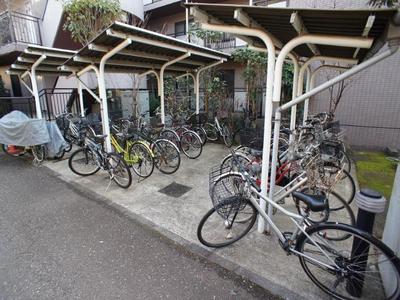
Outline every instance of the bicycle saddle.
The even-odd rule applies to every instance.
[[[294,192],[293,191],[292,196],[298,200],[306,204],[311,211],[316,212],[322,211],[328,208],[328,202],[325,195],[311,195],[299,192]]]

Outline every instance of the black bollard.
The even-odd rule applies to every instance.
[[[370,189],[363,189],[355,194],[356,203],[359,209],[358,212],[356,226],[359,229],[372,234],[373,230],[375,215],[377,213],[381,213],[385,210],[386,200],[380,193]],[[362,272],[366,270],[369,248],[369,244],[357,238],[353,240],[351,259],[359,272],[354,274],[347,280],[346,289],[352,297],[361,297],[364,283],[364,276]]]

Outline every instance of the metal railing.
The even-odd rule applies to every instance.
[[[29,15],[17,12],[6,11],[0,14],[0,46],[12,43],[24,43],[31,44],[42,45],[42,41],[39,23],[39,18]]]
[[[205,46],[212,49],[217,50],[228,49],[232,49],[236,47],[236,38],[232,37],[233,38],[224,39],[214,42],[209,42],[205,43]]]
[[[39,92],[39,97],[42,110],[42,116],[48,120],[53,120],[59,115],[64,112],[67,107],[70,112],[79,115],[80,113],[80,107],[79,105],[77,89],[71,89],[73,88],[66,89],[62,89],[56,88],[52,89],[48,88],[49,89],[44,89]]]
[[[5,115],[14,110],[18,110],[24,113],[30,117],[32,118],[36,117],[36,112],[35,105],[33,97],[0,97],[0,118]]]

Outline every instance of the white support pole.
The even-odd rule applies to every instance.
[[[221,60],[205,66],[204,66],[197,70],[195,78],[195,86],[196,104],[196,115],[200,114],[199,113],[200,107],[200,74],[204,71],[211,68],[216,66],[225,62],[225,60]]]
[[[34,97],[35,101],[36,113],[36,115],[38,119],[42,119],[42,114],[38,89],[36,77],[36,68],[46,59],[46,55],[42,55],[32,66],[31,69],[30,76],[32,88],[32,93]]]
[[[296,97],[298,88],[298,85],[302,83],[299,82],[299,77],[300,67],[299,63],[296,58],[296,60],[293,63],[294,67],[293,72],[293,79],[292,96],[292,100]],[[295,129],[296,121],[297,107],[295,106],[293,106],[291,111],[290,122],[290,130],[294,130]],[[290,134],[290,141],[292,141],[293,137],[293,136],[294,135]]]
[[[80,105],[81,117],[85,117],[85,112],[83,100],[82,85],[80,80],[78,80],[78,91],[79,101]]]
[[[273,90],[273,101],[276,103],[280,103],[282,78],[283,64],[287,55],[296,47],[303,44],[310,44],[329,45],[333,46],[369,48],[372,47],[373,39],[369,38],[365,38],[342,36],[330,36],[322,35],[306,34],[297,37],[288,42],[281,50],[278,56],[275,67]],[[276,168],[279,142],[279,134],[281,119],[281,111],[278,107],[276,111],[275,120],[275,128],[274,132],[271,168],[272,173]],[[264,140],[264,148],[271,148],[271,139],[267,140]],[[276,179],[271,173],[270,184],[270,187],[274,187]],[[288,108],[302,101],[294,101],[300,97],[298,97],[288,103],[293,103]],[[313,95],[310,92],[303,95],[303,100]]]
[[[186,27],[186,34],[187,42],[190,42],[189,27],[189,9],[187,6],[185,9],[185,17],[186,25],[185,23]],[[185,3],[188,4],[188,0],[185,0]]]
[[[120,51],[125,48],[133,42],[128,38],[122,42],[114,48],[109,52],[104,55],[101,59],[99,67],[99,73],[98,82],[99,94],[101,101],[101,112],[102,118],[103,134],[106,135],[105,142],[105,147],[106,151],[111,152],[112,149],[111,144],[110,129],[109,124],[108,107],[106,90],[105,81],[105,65],[109,59]]]
[[[165,69],[169,66],[187,58],[191,56],[191,52],[188,52],[183,55],[178,57],[177,58],[166,63],[161,67],[160,74],[160,84],[159,88],[160,92],[160,98],[161,118],[161,123],[164,124],[165,124],[165,115],[164,96],[165,98],[164,91],[164,75]]]
[[[398,164],[396,173],[394,181],[389,205],[383,235],[383,242],[393,250],[397,255],[400,251],[400,234],[398,234],[398,230],[400,226],[400,217],[399,219],[400,211],[400,164]],[[390,268],[390,264],[381,263],[379,267],[381,275],[385,290],[387,295],[392,295],[394,290],[395,291],[397,287],[396,282],[393,278],[395,278],[395,274],[393,274],[393,269]]]
[[[319,56],[314,56],[308,59],[302,66],[299,71],[298,84],[296,96],[301,96],[299,95],[303,94],[304,88],[304,76],[307,70],[309,70],[311,63],[318,61],[332,61],[345,64],[357,64],[358,60],[356,59],[349,59],[337,57],[325,56],[317,55]],[[296,119],[296,113],[297,107],[296,105],[291,107],[292,110],[291,125],[290,129],[293,130],[295,129]],[[307,103],[306,101],[305,106],[307,105],[307,111],[308,109],[308,101]],[[304,112],[303,114],[303,123],[304,121]],[[306,109],[304,109],[305,113]],[[293,111],[295,111],[294,115]]]
[[[263,156],[264,158],[262,166],[261,181],[261,194],[265,197],[267,197],[268,185],[268,181],[270,149],[270,145],[272,121],[272,113],[273,107],[272,103],[273,95],[273,86],[275,62],[275,49],[273,41],[270,36],[260,29],[252,28],[245,28],[238,26],[236,26],[202,23],[201,27],[206,30],[218,31],[240,35],[257,37],[263,41],[267,49],[267,71],[266,88],[265,111],[264,123],[263,150]],[[263,218],[258,218],[258,232],[264,233],[265,229],[265,222]],[[260,199],[260,206],[264,211],[266,208],[266,201]],[[272,216],[272,207],[268,206],[268,214]],[[270,230],[268,225],[266,231]]]
[[[307,98],[304,103],[303,120],[303,125],[304,125],[308,117],[309,105],[309,98]],[[306,73],[307,71],[306,84],[306,91],[307,93],[310,89],[311,83],[311,71],[310,67],[308,67]]]

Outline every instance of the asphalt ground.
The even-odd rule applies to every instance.
[[[150,228],[135,221],[105,203],[89,198],[56,177],[46,167],[35,167],[26,158],[12,158],[0,152],[0,299],[278,299],[267,291],[239,276],[225,269],[191,253]]]

